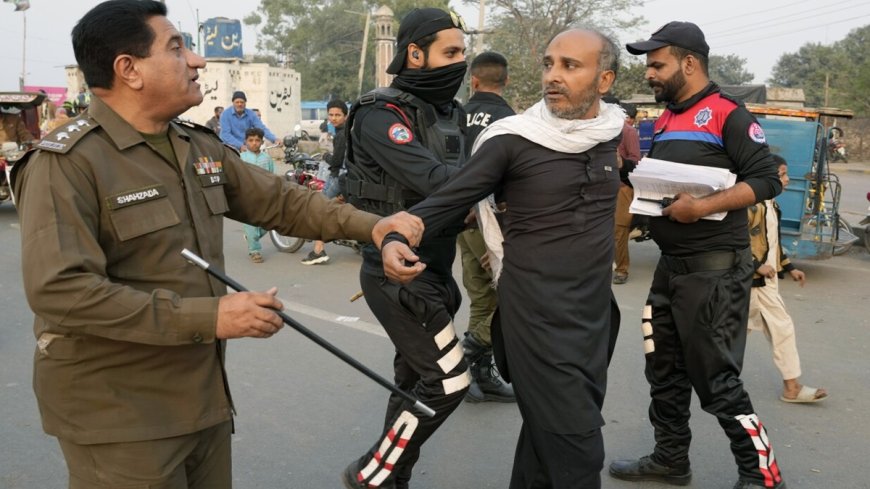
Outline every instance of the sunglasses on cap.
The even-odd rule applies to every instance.
[[[459,14],[452,10],[449,11],[452,23],[455,27],[460,29],[464,32],[467,32],[467,27],[463,18]]]
[[[452,10],[448,11],[450,18],[453,27],[461,29],[463,32],[467,32],[467,27],[463,18],[459,14]],[[431,19],[421,24],[416,28],[416,32],[421,32],[423,26],[425,26],[434,22],[440,22],[444,20],[444,17],[436,17],[438,18]]]

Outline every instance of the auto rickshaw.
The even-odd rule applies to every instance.
[[[23,92],[0,92],[0,111],[19,114],[29,132],[37,138],[40,134],[39,107],[47,96],[41,93]],[[0,141],[0,183],[0,202],[12,199],[12,195],[9,188],[9,175],[12,164],[23,156],[27,149],[32,145],[34,141],[28,141],[21,143]]]
[[[832,123],[828,126],[829,121],[839,118],[852,118],[852,111],[830,108],[799,108],[747,103],[746,108],[756,116],[763,129],[772,152],[781,155],[788,163],[789,184],[777,198],[782,214],[780,222],[783,249],[791,258],[808,259],[826,259],[845,252],[858,240],[850,226],[839,214],[841,187],[837,175],[829,171],[827,145],[832,133],[843,131]]]

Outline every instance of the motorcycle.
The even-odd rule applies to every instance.
[[[832,163],[834,162],[841,161],[844,163],[848,163],[845,144],[842,142],[843,130],[837,127],[832,127],[830,131],[827,147],[827,153],[828,161]],[[837,136],[836,133],[840,133]]]
[[[870,207],[868,207],[868,215],[861,221],[860,221],[859,225],[865,225],[864,234],[864,244],[866,249],[870,252]],[[866,196],[867,200],[870,201],[870,192],[868,192]]]
[[[323,191],[328,177],[328,168],[325,163],[331,158],[331,153],[316,153],[310,155],[299,150],[298,145],[300,139],[303,135],[298,125],[293,136],[288,136],[283,139],[284,151],[284,163],[291,167],[283,174],[286,180],[304,187],[312,191],[319,192]],[[282,235],[276,230],[270,230],[269,235],[270,239],[278,251],[286,253],[296,253],[309,239]],[[361,244],[353,240],[346,240],[341,239],[331,241],[331,243],[352,248],[357,253],[361,253]]]

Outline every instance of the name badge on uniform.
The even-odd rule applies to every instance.
[[[194,162],[194,166],[196,173],[199,177],[203,187],[218,185],[222,185],[226,183],[226,176],[222,167],[222,162],[218,161],[214,161],[207,157],[203,156],[198,158],[198,161]]]
[[[165,197],[168,195],[164,185],[158,184],[151,186],[132,190],[106,197],[107,207],[112,210],[140,203]]]

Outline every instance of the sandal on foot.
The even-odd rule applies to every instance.
[[[794,398],[788,398],[783,395],[780,398],[781,401],[791,403],[813,403],[821,401],[828,397],[827,393],[822,394],[820,397],[817,397],[820,389],[806,386],[802,386],[798,395]]]

